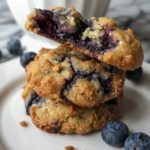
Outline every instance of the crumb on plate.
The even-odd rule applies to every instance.
[[[27,126],[27,125],[26,121],[21,121],[23,122],[19,122],[21,126]]]
[[[67,146],[66,145],[65,150],[74,150],[74,147],[72,146]]]

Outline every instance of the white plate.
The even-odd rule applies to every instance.
[[[3,150],[2,146],[7,150],[63,150],[65,146],[72,145],[78,150],[86,150],[84,149],[91,150],[116,150],[116,148],[110,146],[104,143],[101,137],[101,131],[95,131],[89,134],[85,135],[67,134],[65,135],[49,134],[35,127],[31,121],[30,117],[25,114],[25,110],[24,103],[21,97],[22,88],[25,84],[26,80],[26,76],[24,70],[21,66],[18,59],[15,59],[0,66],[0,126],[0,140],[1,144],[0,146],[0,150]],[[124,91],[124,99],[116,115],[119,116],[123,116],[122,121],[127,124],[131,133],[138,132],[142,132],[146,133],[150,135],[150,131],[149,127],[150,123],[150,83],[150,65],[146,63],[143,63],[143,67],[144,73],[142,79],[138,82],[134,83],[130,81],[126,80]],[[28,125],[27,127],[23,127],[19,125],[19,122],[24,120],[27,121]]]

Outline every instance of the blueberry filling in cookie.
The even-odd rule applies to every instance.
[[[106,122],[112,120],[114,116],[114,112],[115,112],[122,98],[122,94],[121,94],[117,97],[115,99],[109,100],[108,101],[101,104],[97,107],[87,108],[80,107],[76,105],[69,103],[61,103],[50,100],[52,99],[42,98],[45,99],[41,101],[42,97],[35,93],[33,89],[29,88],[27,88],[31,86],[27,85],[24,92],[23,96],[26,103],[26,104],[30,105],[27,107],[31,109],[29,114],[33,123],[35,124],[35,126],[49,133],[61,133],[59,134],[68,133],[72,133],[85,134],[93,130],[97,130],[101,129]],[[39,103],[41,103],[41,106],[39,106]]]
[[[112,89],[111,84],[111,78],[109,78],[105,80],[99,77],[99,80],[103,88],[105,94],[109,94],[112,90],[111,87]]]
[[[82,47],[87,50],[91,52],[101,53],[102,54],[108,50],[116,47],[117,46],[119,41],[115,41],[112,35],[109,35],[110,31],[112,32],[116,29],[111,29],[106,25],[101,26],[96,22],[99,21],[94,18],[89,21],[85,20],[79,13],[76,13],[72,10],[65,10],[58,9],[46,10],[36,9],[35,11],[41,15],[39,17],[35,17],[31,20],[34,24],[39,30],[39,34],[40,34],[48,38],[55,40],[59,42],[64,42],[68,41],[72,43],[75,47]]]
[[[93,74],[89,76],[76,75],[73,77],[71,81],[66,84],[66,86],[62,91],[62,95],[64,96],[65,91],[69,91],[76,83],[78,79],[83,79],[84,78],[88,80],[89,81],[94,80],[98,81],[98,76],[94,74]]]
[[[65,85],[65,86],[61,92],[61,96],[62,100],[66,101],[67,99],[66,95],[65,93],[69,91],[74,87],[72,86],[79,86],[75,83],[77,83],[79,79],[85,79],[90,82],[93,81],[98,82],[96,83],[101,83],[99,84],[100,88],[97,91],[98,94],[102,90],[105,95],[109,95],[110,94],[112,90],[111,81],[111,77],[109,77],[105,79],[104,79],[100,76],[101,75],[96,73],[95,69],[89,69],[82,71],[78,69],[74,63],[75,62],[71,59],[73,58],[68,56],[66,57],[65,57],[64,61],[66,61],[71,64],[70,65],[72,71],[73,77],[68,79],[65,79],[66,84]],[[112,67],[109,65],[107,65],[107,67]]]
[[[53,126],[53,129],[56,133],[61,131],[61,127]]]
[[[42,107],[42,104],[46,99],[40,96],[36,93],[34,91],[33,95],[32,93],[28,99],[27,98],[26,105],[26,114],[29,115],[30,115],[30,110],[31,106],[36,105],[39,107]],[[61,127],[58,127],[59,121],[57,119],[53,119],[52,121],[51,119],[51,126],[53,126],[54,131],[58,132],[59,131],[61,130]],[[113,106],[117,106],[118,104],[117,100],[115,98],[110,100],[109,100],[104,103],[106,104],[113,107]],[[66,89],[69,90],[70,86],[69,88],[69,84]],[[74,80],[77,80],[77,78],[76,76]],[[70,84],[74,84],[76,83],[72,83]],[[41,105],[38,104],[41,103]],[[80,77],[82,78],[81,75]]]
[[[117,100],[115,99],[111,99],[113,100],[106,101],[105,103],[110,106],[117,106],[118,104]]]
[[[31,93],[31,95],[27,101],[25,106],[26,110],[26,114],[29,115],[30,115],[30,108],[31,106],[40,102],[42,103],[45,99],[46,98],[41,97],[38,95],[36,95],[38,94],[34,92],[32,95]]]
[[[63,100],[67,100],[66,95],[65,97],[65,92],[66,92],[70,90],[71,90],[72,87],[75,86],[76,83],[78,79],[86,79],[91,82],[93,80],[100,83],[101,85],[103,87],[96,92],[99,93],[101,91],[105,92],[103,93],[107,95],[108,94],[112,91],[111,82],[111,78],[109,78],[105,80],[101,79],[98,75],[93,73],[94,74],[88,75],[75,74],[73,78],[67,82],[65,87],[61,92],[62,98]]]
[[[58,126],[59,120],[57,119],[52,119],[50,124],[53,128],[54,132],[56,132],[56,133],[61,131],[61,127]]]

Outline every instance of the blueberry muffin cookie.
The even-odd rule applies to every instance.
[[[94,59],[81,53],[77,51],[62,45],[54,49],[48,49],[42,48],[39,53],[35,58],[35,60],[30,63],[26,68],[27,77],[27,81],[31,84],[31,86],[38,95],[56,102],[60,101],[65,103],[67,102],[71,102],[79,106],[84,107],[89,107],[98,106],[99,104],[116,97],[120,94],[122,90],[124,85],[125,75],[125,71],[112,66]]]
[[[93,17],[88,21],[83,18],[79,12],[78,12],[72,7],[67,10],[62,7],[55,7],[49,10],[34,9],[34,12],[27,16],[27,20],[25,26],[26,30],[33,32],[37,34],[53,40],[65,45],[92,57],[122,69],[127,70],[133,70],[141,66],[143,61],[143,51],[140,42],[136,38],[132,30],[131,29],[123,30],[117,25],[113,19],[109,18],[101,17],[97,19]]]
[[[116,98],[99,105],[98,107],[86,108],[80,107],[76,105],[72,104],[62,103],[49,100],[51,99],[44,98],[40,96],[34,91],[29,83],[28,82],[24,88],[24,90],[22,96],[25,102],[26,112],[27,114],[31,116],[32,121],[35,125],[37,127],[41,129],[50,133],[69,133],[86,134],[91,131],[94,130],[100,130],[106,123],[114,118],[114,113],[118,107],[122,99],[122,93]]]

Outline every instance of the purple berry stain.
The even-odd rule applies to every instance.
[[[104,35],[99,39],[101,44],[101,46],[97,44],[93,41],[93,39],[87,37],[85,40],[82,40],[83,33],[89,26],[92,31],[92,24],[93,24],[91,20],[89,22],[83,19],[79,20],[81,21],[76,21],[75,30],[71,29],[71,27],[64,23],[64,24],[61,23],[60,18],[62,17],[66,17],[70,14],[71,10],[64,12],[63,11],[55,12],[52,10],[46,10],[36,9],[37,12],[43,16],[38,18],[34,18],[32,21],[39,30],[39,34],[40,34],[48,38],[53,39],[59,42],[64,42],[68,41],[72,43],[75,47],[82,47],[90,51],[91,52],[95,51],[94,52],[103,54],[106,50],[115,48],[118,44],[118,42],[114,41],[112,36],[113,35],[109,36],[110,31],[112,32],[116,29],[112,29],[107,26],[109,25],[105,25],[103,28],[105,31]]]
[[[26,114],[29,115],[30,115],[30,109],[33,104],[37,104],[38,102],[42,102],[46,99],[42,97],[41,98],[38,94],[37,96],[37,93],[34,92],[29,98],[26,102],[25,109],[26,107]]]
[[[104,92],[104,94],[109,95],[111,93],[112,89],[111,82],[111,78],[105,79],[105,80],[103,79],[97,74],[93,71],[94,72],[82,72],[78,70],[74,69],[74,66],[73,68],[72,63],[70,59],[69,59],[70,61],[69,62],[71,66],[73,74],[73,77],[71,79],[67,80],[65,79],[66,84],[64,88],[61,92],[61,97],[65,102],[67,99],[65,95],[65,92],[68,91],[70,91],[72,88],[76,83],[78,79],[86,79],[91,82],[93,80],[100,83],[102,87],[102,89],[100,89],[96,92],[99,93],[99,91],[103,90]]]

